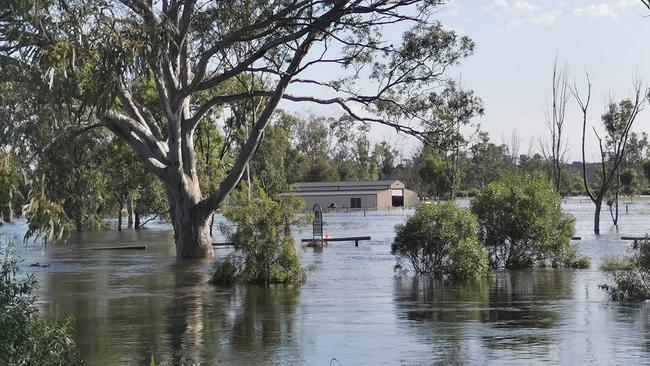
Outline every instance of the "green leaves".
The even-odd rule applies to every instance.
[[[27,218],[28,228],[24,237],[25,241],[32,239],[35,241],[41,240],[43,244],[60,239],[63,235],[67,218],[61,205],[51,201],[45,196],[44,183],[42,180],[33,183],[29,195],[29,203],[24,207],[23,212]]]
[[[546,178],[518,173],[511,173],[492,183],[480,191],[471,203],[471,211],[477,215],[479,224],[479,238],[491,251],[491,267],[522,268],[544,263],[548,260],[554,265],[570,262],[576,254],[570,242],[574,232],[575,219],[561,209],[561,197],[554,190],[550,182]]]
[[[224,211],[224,216],[230,221],[231,225],[223,224],[219,227],[228,240],[234,244],[234,251],[216,264],[215,270],[212,275],[212,282],[219,284],[248,283],[266,285],[277,283],[292,284],[303,282],[305,275],[305,271],[300,265],[300,259],[295,250],[291,227],[300,221],[295,216],[302,208],[302,202],[294,197],[279,197],[277,201],[267,195],[263,189],[254,189],[249,191],[245,186],[231,194],[227,207]]]
[[[15,258],[12,243],[1,243],[0,248],[0,330],[0,364],[4,365],[35,366],[68,365],[73,366],[83,364],[74,340],[74,319],[70,317],[42,321],[38,319],[38,311],[35,305],[36,297],[31,294],[36,285],[36,279],[31,275],[23,276],[18,267],[19,261]]]
[[[477,240],[478,225],[476,219],[468,210],[458,207],[452,202],[447,202],[438,204],[424,204],[417,207],[415,215],[407,220],[406,224],[395,226],[396,236],[391,247],[391,253],[398,256],[398,263],[396,268],[402,268],[402,261],[406,260],[418,274],[432,274],[439,277],[448,276],[455,278],[476,278],[485,276],[489,273],[488,262],[488,251]]]

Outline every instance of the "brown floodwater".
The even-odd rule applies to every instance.
[[[325,231],[331,236],[370,235],[373,239],[355,248],[353,243],[334,243],[321,251],[299,249],[305,265],[314,265],[306,283],[299,287],[278,287],[238,286],[229,288],[215,287],[206,282],[214,260],[176,260],[169,226],[159,223],[143,231],[75,233],[63,243],[43,248],[35,244],[17,247],[25,271],[35,273],[39,283],[38,296],[42,315],[47,317],[71,314],[77,318],[77,340],[88,365],[145,365],[153,354],[158,365],[303,365],[557,364],[639,364],[650,359],[649,303],[622,304],[610,301],[597,286],[609,280],[598,268],[603,256],[624,254],[630,243],[621,242],[604,211],[602,233],[598,238],[591,233],[592,205],[585,200],[569,199],[564,207],[576,217],[581,251],[592,258],[592,270],[541,269],[520,271],[500,271],[489,281],[471,284],[454,284],[394,274],[394,258],[390,253],[394,225],[404,222],[412,210],[372,211],[365,218],[363,213],[325,213]],[[622,213],[620,233],[639,236],[650,229],[650,201],[629,202],[629,214]],[[94,251],[78,249],[118,244],[147,244],[147,251]],[[22,236],[25,224],[15,223],[0,228],[8,236]],[[310,236],[311,227],[296,229],[296,239]],[[228,250],[220,247],[216,255],[223,256]],[[45,268],[28,266],[37,263],[50,265]]]

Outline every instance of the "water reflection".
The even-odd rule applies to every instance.
[[[63,245],[49,246],[43,256],[39,246],[18,249],[26,264],[38,262],[51,265],[46,268],[26,268],[35,273],[40,283],[40,303],[44,316],[74,314],[78,322],[77,332],[82,354],[89,365],[144,365],[153,351],[158,365],[198,364],[293,365],[327,364],[335,356],[342,365],[519,364],[638,364],[650,357],[650,303],[620,304],[609,301],[597,285],[608,280],[598,268],[600,258],[624,253],[627,246],[611,235],[591,235],[592,205],[569,201],[567,208],[577,217],[580,250],[595,260],[593,270],[570,271],[547,269],[496,273],[489,281],[474,283],[452,283],[393,276],[394,257],[389,253],[394,227],[412,213],[408,211],[368,212],[368,216],[340,213],[325,214],[330,236],[371,235],[372,240],[357,247],[348,244],[332,245],[318,253],[308,248],[300,251],[307,265],[316,265],[306,284],[299,289],[247,287],[217,288],[205,282],[213,263],[175,260],[171,233],[167,229],[74,234]],[[649,201],[643,201],[643,215],[634,210],[625,219],[623,232],[632,236],[647,231]],[[147,244],[146,252],[112,252],[78,251],[77,247],[100,246],[115,242]],[[22,238],[24,225],[4,225],[0,230]],[[296,232],[296,239],[311,236],[311,227]]]
[[[298,288],[280,286],[268,288],[256,286],[238,286],[227,291],[222,314],[218,318],[222,323],[221,327],[228,330],[228,334],[220,341],[224,344],[223,353],[217,358],[227,364],[234,363],[243,355],[247,355],[247,362],[254,364],[284,363],[289,360],[298,361],[300,357],[296,351],[295,321],[294,317],[298,301],[299,292]]]
[[[501,271],[496,274],[491,286],[489,309],[482,321],[493,323],[495,327],[512,328],[550,328],[556,325],[560,314],[554,309],[547,306],[549,302],[553,301],[570,299],[574,296],[572,291],[574,271],[558,269],[539,269],[537,270]]]
[[[172,365],[191,364],[200,364],[200,356],[203,349],[205,326],[206,320],[204,316],[205,311],[204,304],[205,299],[201,287],[208,279],[206,273],[197,270],[194,261],[179,260],[169,268],[174,277],[174,283],[171,303],[166,306],[165,314],[166,320],[166,333],[169,338],[169,357]]]
[[[503,357],[503,353],[524,352],[531,356],[536,355],[547,356],[557,341],[553,335],[553,328],[557,327],[564,313],[554,307],[554,303],[573,298],[573,271],[553,270],[529,270],[527,271],[497,272],[491,280],[472,282],[451,282],[422,277],[396,279],[394,291],[398,317],[409,320],[419,337],[426,338],[433,348],[438,362],[443,364],[463,363],[488,358],[492,355]],[[486,358],[471,359],[481,354]]]

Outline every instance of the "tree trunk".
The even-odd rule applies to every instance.
[[[198,182],[193,182],[188,180],[184,183],[175,183],[165,182],[166,190],[169,199],[170,207],[171,219],[175,234],[174,235],[175,240],[177,257],[182,258],[204,258],[213,256],[212,239],[209,230],[208,216],[202,215],[197,204],[201,199],[201,194]]]
[[[131,195],[129,195],[127,203],[127,215],[128,213],[127,224],[129,229],[133,228],[134,220],[133,216],[134,214],[134,204],[133,199]]]
[[[141,226],[141,221],[140,212],[136,209],[135,211],[134,209],[135,223],[135,230],[139,230]]]
[[[594,234],[599,234],[600,232],[600,226],[599,228],[600,222],[600,216],[601,212],[602,202],[596,202],[595,204],[594,223]]]
[[[11,205],[8,205],[7,210],[7,211],[2,214],[3,218],[3,221],[8,223],[12,222],[13,218],[13,210]]]
[[[118,217],[117,230],[120,231],[122,230],[122,216],[123,204],[120,202],[118,213]]]
[[[82,219],[80,211],[75,214],[74,223],[75,221],[75,229],[77,232],[81,232],[83,228],[82,223]]]

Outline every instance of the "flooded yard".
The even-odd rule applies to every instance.
[[[592,259],[591,270],[540,269],[520,271],[498,271],[488,282],[452,284],[409,276],[398,276],[392,271],[396,260],[390,253],[394,225],[404,222],[412,210],[380,211],[324,214],[325,232],[332,237],[370,235],[373,240],[361,242],[357,249],[353,243],[339,242],[321,250],[299,249],[305,264],[314,267],[305,284],[299,288],[242,286],[229,288],[215,287],[206,282],[214,260],[193,261],[176,259],[171,232],[164,224],[140,231],[82,233],[71,235],[65,243],[43,249],[37,245],[16,248],[26,271],[37,274],[39,303],[44,316],[74,315],[77,320],[77,334],[83,357],[89,365],[144,365],[153,353],[158,365],[199,364],[357,365],[504,364],[640,364],[650,357],[649,304],[621,304],[610,301],[597,285],[609,281],[599,267],[602,257],[625,253],[630,243],[617,240],[622,235],[640,235],[650,230],[650,201],[635,201],[623,206],[619,234],[611,226],[607,211],[603,211],[601,236],[592,235],[592,205],[587,199],[570,198],[564,208],[576,216],[580,250]],[[147,244],[147,251],[93,251],[77,249],[118,244]],[[18,223],[0,227],[6,235],[22,237],[24,226]],[[296,239],[311,237],[311,226],[296,231]],[[229,249],[217,248],[217,256],[223,256]],[[30,267],[37,262],[49,267]]]

